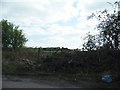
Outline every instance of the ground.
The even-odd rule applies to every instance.
[[[40,79],[39,77],[39,79],[23,77],[9,76],[5,77],[7,76],[4,77],[3,75],[3,83],[2,81],[3,88],[67,88],[65,87],[70,88],[77,88],[78,87],[78,88],[80,87],[76,85],[72,83],[68,82],[64,80],[59,80],[56,78],[57,79],[53,78],[53,76],[51,81],[49,78],[52,78],[50,77],[48,78],[48,77],[41,79],[43,78]]]
[[[4,76],[3,74],[2,82],[3,81],[2,83],[2,87],[5,88],[118,88],[118,84],[117,86],[118,83],[114,82],[116,83],[107,83],[94,81],[86,80],[75,80],[73,81],[61,78],[57,78],[52,76],[38,77],[30,78],[32,77],[20,76]]]

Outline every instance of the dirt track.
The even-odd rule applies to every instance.
[[[16,76],[18,77],[14,76],[3,76],[2,79],[2,87],[5,88],[118,88],[119,86],[118,87],[118,82],[108,83],[101,82],[97,81],[87,80],[81,80],[73,81],[67,80],[52,76],[45,76],[33,77],[35,78],[31,77],[20,77]]]
[[[3,77],[2,84],[2,88],[79,88],[79,87],[70,83],[63,80],[50,81],[46,79],[47,80],[40,79],[42,80],[38,80],[27,78],[13,77]]]

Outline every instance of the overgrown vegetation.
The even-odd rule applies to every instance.
[[[107,13],[109,12],[105,9],[104,11],[99,11],[95,13],[92,13],[92,15],[88,17],[88,19],[95,18],[98,20],[97,30],[99,30],[99,34],[95,35],[92,35],[88,34],[87,39],[88,41],[87,42],[83,44],[83,49],[88,50],[94,50],[102,48],[115,49],[120,49],[120,12],[119,10],[120,6],[119,4],[120,2],[115,2],[113,6],[114,6],[113,9],[114,7],[113,12],[111,13]],[[115,7],[119,8],[118,9],[118,10],[115,8],[114,8]]]
[[[107,50],[102,49],[97,51],[83,51],[65,50],[59,49],[58,51],[54,50],[50,51],[46,49],[47,50],[45,50],[41,48],[41,50],[39,53],[39,58],[38,55],[38,48],[23,48],[21,49],[20,49],[11,53],[11,51],[9,50],[4,50],[3,53],[3,74],[23,75],[28,74],[37,75],[43,73],[63,74],[67,74],[76,75],[80,78],[80,76],[94,76],[99,75],[105,72],[106,72],[110,73],[114,75],[118,78],[119,72],[118,68],[120,64],[120,51],[118,50],[114,50],[110,49],[106,51]]]
[[[120,16],[120,12],[118,11],[114,11],[114,13],[110,14],[105,10],[106,11],[101,11],[97,14],[92,14],[91,18],[92,17],[97,17],[100,23],[99,23],[97,28],[100,32],[99,35],[95,36],[91,35],[88,35],[88,40],[83,46],[83,51],[78,50],[80,49],[72,50],[65,48],[58,48],[60,47],[54,48],[22,48],[27,40],[26,39],[22,33],[22,31],[19,31],[17,26],[15,26],[15,29],[13,24],[9,23],[5,20],[2,21],[3,31],[3,38],[2,36],[3,42],[3,50],[2,54],[3,74],[21,75],[22,74],[33,74],[35,75],[43,73],[51,73],[61,75],[59,74],[64,74],[68,77],[71,75],[76,77],[79,78],[82,76],[90,76],[94,78],[95,78],[96,75],[100,75],[103,73],[108,73],[112,74],[115,78],[117,81],[119,78],[119,70],[118,68],[120,64]]]

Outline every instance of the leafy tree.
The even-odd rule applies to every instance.
[[[88,16],[88,20],[89,18],[93,18],[94,17],[98,19],[99,23],[97,27],[97,28],[100,32],[100,35],[98,36],[102,36],[98,38],[101,38],[101,41],[104,47],[106,47],[114,49],[120,49],[120,12],[118,9],[117,11],[115,7],[114,9],[114,12],[111,14],[110,12],[109,14],[107,10],[101,11],[94,13],[89,17]],[[119,6],[120,2],[115,2],[114,5],[119,7],[120,7],[120,6]]]
[[[88,51],[95,50],[96,49],[96,45],[95,36],[90,34],[89,32],[86,38],[85,36],[85,39],[87,39],[87,43],[86,41],[83,45],[83,49]]]
[[[22,32],[23,31],[18,28],[20,27],[13,24],[14,23],[8,22],[8,21],[3,19],[0,23],[2,26],[2,47],[5,48],[15,48],[13,49],[23,47],[24,45],[27,41],[27,40]]]

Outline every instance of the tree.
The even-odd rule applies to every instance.
[[[87,43],[86,41],[83,45],[83,49],[88,51],[95,50],[96,49],[96,45],[95,36],[90,34],[89,32],[88,35],[84,38],[87,39]]]
[[[2,47],[5,48],[15,48],[13,49],[23,47],[24,45],[27,41],[27,39],[26,39],[24,34],[23,34],[22,30],[19,29],[19,26],[14,25],[13,23],[9,22],[8,21],[3,19],[0,23],[2,26]]]
[[[114,10],[112,14],[110,12],[109,14],[107,10],[97,12],[92,14],[89,18],[93,18],[93,17],[97,18],[97,19],[99,22],[98,26],[97,27],[97,28],[100,32],[100,36],[102,36],[98,38],[101,38],[101,42],[102,42],[104,47],[106,47],[114,49],[120,49],[120,12],[118,9],[117,11],[115,7]],[[115,2],[114,4],[116,7],[116,4],[119,8],[120,6],[119,6],[120,2]]]

